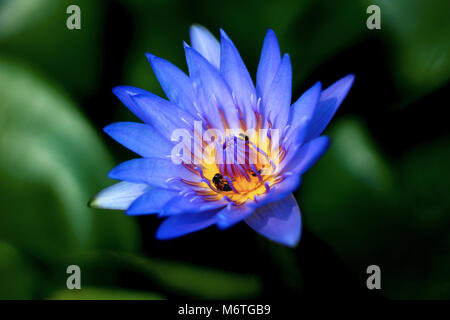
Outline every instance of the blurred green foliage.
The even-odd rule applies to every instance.
[[[95,247],[102,247],[128,250],[136,247],[136,230],[131,218],[115,215],[92,214],[92,210],[86,207],[86,200],[100,188],[108,183],[105,176],[112,163],[98,136],[82,117],[72,103],[38,76],[27,70],[15,65],[12,61],[0,60],[0,100],[2,104],[0,111],[0,125],[3,131],[0,140],[1,159],[0,166],[2,203],[8,210],[2,212],[0,228],[2,237],[23,247],[32,254],[44,256],[49,259],[53,256],[64,252]],[[101,240],[105,236],[109,241]],[[32,237],[41,234],[46,236]]]
[[[392,46],[391,64],[397,86],[409,95],[408,102],[440,86],[448,81],[450,72],[450,21],[447,16],[450,11],[450,2],[445,0],[422,1],[418,0],[404,0],[388,1],[376,0],[372,1],[366,0],[367,4],[378,4],[382,13],[382,22],[388,33],[383,39],[388,45]]]
[[[113,288],[122,275],[126,273],[134,275],[141,285],[154,296],[157,291],[160,296],[181,296],[202,299],[226,299],[255,298],[261,294],[262,286],[259,277],[253,274],[242,274],[189,264],[173,260],[166,260],[154,257],[150,258],[124,251],[103,251],[82,252],[64,255],[61,259],[63,265],[76,264],[80,266],[82,274],[82,283],[86,283],[90,288]],[[65,283],[67,276],[63,273],[59,273],[51,280],[55,285]],[[124,298],[129,297],[125,294]],[[58,291],[62,293],[62,289]]]
[[[383,293],[392,298],[413,299],[436,299],[450,296],[450,271],[448,264],[450,257],[448,238],[450,227],[450,202],[447,194],[450,189],[450,180],[444,178],[450,176],[448,164],[450,160],[450,137],[412,150],[397,161],[389,161],[370,138],[370,134],[360,120],[345,118],[337,122],[330,133],[332,144],[329,151],[305,177],[304,186],[299,192],[305,223],[309,228],[332,247],[363,282],[368,278],[363,267],[376,263],[383,271]]]
[[[92,94],[98,83],[101,63],[101,46],[102,42],[101,33],[103,26],[104,3],[100,1],[78,0],[74,1],[68,0],[3,0],[0,4],[0,52],[4,55],[17,57],[43,72],[60,84],[63,88],[70,88],[70,92],[78,96],[86,96]],[[82,17],[82,28],[88,32],[72,32],[66,28],[66,8],[73,4],[80,5]]]
[[[162,300],[165,298],[160,295],[155,293],[134,291],[128,290],[110,289],[90,287],[85,287],[80,290],[74,290],[70,291],[65,288],[58,291],[53,294],[49,299],[58,300]]]
[[[110,265],[124,265],[135,272],[140,273],[151,279],[154,285],[162,291],[162,287],[168,294],[181,294],[188,297],[206,299],[233,299],[255,297],[259,295],[262,289],[260,279],[255,275],[245,275],[198,266],[175,261],[170,261],[158,259],[148,259],[133,255],[127,254],[109,255]],[[108,257],[102,256],[102,260]]]
[[[89,197],[110,183],[105,177],[113,162],[97,132],[81,112],[79,102],[91,97],[100,84],[106,12],[110,3],[119,3],[124,9],[124,15],[130,15],[134,25],[130,48],[123,64],[124,84],[136,86],[163,95],[144,55],[148,51],[185,68],[182,40],[188,40],[188,27],[194,23],[202,23],[217,35],[219,26],[224,28],[238,47],[251,72],[255,74],[264,35],[269,26],[277,32],[282,50],[291,54],[294,72],[294,88],[299,87],[320,65],[359,42],[374,37],[383,44],[400,100],[382,107],[388,109],[396,104],[405,105],[445,85],[450,76],[450,22],[446,17],[450,8],[446,0],[344,1],[307,0],[267,1],[171,1],[2,0],[0,7],[0,298],[103,299],[159,299],[174,295],[199,298],[239,298],[260,296],[264,280],[256,274],[240,274],[142,256],[140,233],[134,220],[121,214],[88,209],[86,204]],[[383,294],[392,298],[450,298],[450,217],[449,182],[450,140],[446,138],[417,147],[398,158],[389,158],[379,147],[362,119],[349,116],[339,120],[327,131],[333,140],[330,152],[305,176],[304,185],[297,194],[303,212],[305,226],[329,245],[363,284],[367,276],[362,265],[379,264],[383,271]],[[300,290],[302,280],[294,252],[270,243],[263,251],[274,264],[274,278],[285,286]],[[83,267],[83,289],[79,292],[64,290],[65,267],[75,262]],[[82,30],[74,32],[65,27],[66,9],[69,4],[79,4],[82,14]],[[369,31],[365,28],[366,8],[370,4],[379,4],[382,15],[382,30]],[[125,271],[133,273],[146,285],[145,291],[120,284],[120,275]],[[124,120],[130,113],[121,105],[116,119]]]
[[[32,298],[33,283],[33,279],[35,275],[35,271],[33,268],[21,253],[14,247],[4,242],[0,242],[0,282],[1,286],[0,295],[0,299],[27,299]]]

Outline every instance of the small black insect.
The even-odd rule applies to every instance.
[[[246,141],[249,141],[249,137],[246,135],[242,133],[241,133],[238,135]]]
[[[258,175],[254,172],[251,172],[252,177],[253,176],[257,176]],[[262,170],[263,169],[258,169],[260,170],[257,170],[260,175],[262,171]]]
[[[212,180],[212,181],[217,189],[220,191],[232,191],[231,187],[229,185],[228,181],[225,179],[223,177],[220,173],[216,173]]]

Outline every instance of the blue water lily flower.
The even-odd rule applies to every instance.
[[[118,142],[139,155],[140,158],[121,163],[109,173],[109,177],[122,181],[98,193],[90,203],[92,207],[126,210],[128,215],[156,214],[165,218],[155,235],[159,239],[175,238],[213,225],[225,229],[243,220],[252,228],[269,239],[288,246],[296,246],[301,236],[301,217],[299,207],[292,193],[301,184],[301,176],[327,151],[329,139],[321,135],[347,94],[354,80],[354,75],[348,75],[324,90],[318,81],[291,106],[292,77],[291,62],[288,54],[281,56],[275,33],[269,29],[265,38],[257,71],[255,85],[236,47],[223,30],[219,41],[207,30],[199,25],[190,28],[191,45],[184,45],[189,76],[169,62],[151,54],[146,54],[168,100],[141,89],[125,86],[115,87],[112,92],[144,123],[124,122],[111,124],[103,130]]]

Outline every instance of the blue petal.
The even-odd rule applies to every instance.
[[[151,93],[146,94],[141,94],[133,96],[132,99],[139,108],[144,111],[145,115],[146,123],[150,124],[163,136],[170,137],[175,130],[180,129],[192,130],[195,119],[189,113],[180,108],[176,105]]]
[[[120,122],[111,124],[104,128],[104,131],[115,140],[132,151],[144,157],[151,157],[168,158],[171,156],[172,146],[168,139],[164,137],[153,128],[151,126],[143,124],[131,122]]]
[[[230,89],[218,70],[216,69],[196,51],[188,46],[185,46],[186,58],[191,78],[195,87],[203,91],[203,93],[205,100],[202,108],[206,116],[214,128],[217,128],[222,121],[219,113],[219,109],[224,115],[230,129],[239,129],[240,125],[238,115],[238,110],[235,105],[232,97]]]
[[[288,121],[290,111],[292,88],[292,69],[290,59],[288,54],[285,54],[282,60],[279,68],[266,95],[262,99],[262,103],[264,107],[264,112],[266,116],[270,116],[270,119],[275,128],[282,130],[284,129]]]
[[[137,198],[129,207],[126,214],[132,215],[136,215],[158,213],[162,213],[164,206],[175,197],[179,196],[179,191],[155,188]]]
[[[289,163],[291,160],[297,156],[297,150],[302,147],[309,129],[310,124],[312,119],[304,117],[297,121],[295,130],[289,131],[287,136],[283,139],[282,143],[287,151],[279,166],[277,166],[276,173],[277,173],[285,167],[285,164]]]
[[[230,227],[235,224],[243,220],[253,213],[254,208],[244,205],[236,206],[230,203],[223,209],[217,213],[217,225],[220,229],[224,229]]]
[[[281,60],[280,50],[276,36],[273,30],[269,29],[265,37],[260,59],[257,70],[257,74],[256,89],[259,97],[264,97],[268,90],[269,90],[272,83],[273,79],[278,71]]]
[[[156,238],[160,240],[172,239],[190,233],[200,230],[212,225],[216,222],[216,213],[214,210],[213,212],[199,213],[184,214],[172,216],[163,221],[156,233]]]
[[[321,84],[322,83],[318,82],[312,86],[312,87],[302,94],[298,100],[292,105],[291,110],[291,121],[290,125],[289,132],[295,132],[299,126],[303,118],[307,118],[312,119],[314,111],[319,100],[321,92]]]
[[[118,86],[112,89],[113,92],[130,111],[134,114],[140,119],[146,123],[148,119],[148,114],[138,106],[135,103],[132,99],[133,95],[144,94],[150,94],[150,93],[142,89],[129,86]]]
[[[315,109],[311,124],[306,140],[310,140],[314,138],[319,136],[324,130],[329,123],[339,107],[346,96],[352,85],[354,80],[354,75],[350,74],[336,82],[321,93],[320,99]]]
[[[296,190],[300,185],[302,181],[300,175],[292,174],[282,176],[284,180],[272,187],[273,188],[269,192],[261,196],[256,196],[253,202],[246,203],[245,205],[255,209],[260,208],[269,204],[273,202],[276,202],[286,197]]]
[[[282,162],[287,162],[304,142],[308,133],[312,118],[321,93],[321,83],[318,82],[301,95],[299,99],[294,103],[290,109],[291,114],[289,128],[285,137],[283,143],[288,151],[288,156]]]
[[[292,194],[279,201],[274,202],[256,210],[252,215],[245,220],[248,225],[264,236],[278,243],[292,247],[296,246],[301,237],[301,220],[300,211],[296,201]]]
[[[146,55],[159,82],[168,99],[186,111],[194,114],[194,105],[195,97],[191,81],[187,75],[182,71],[171,63],[163,59],[148,53]]]
[[[256,93],[254,84],[250,75],[237,49],[231,40],[222,29],[221,31],[221,62],[220,69],[221,73],[233,92],[237,103],[244,115],[245,121],[246,119],[247,128],[253,128],[256,123],[254,109],[256,106]]]
[[[104,189],[94,196],[92,200],[89,202],[89,206],[97,208],[107,209],[122,210],[127,210],[130,204],[147,191],[151,188],[146,184],[140,184],[123,181]]]
[[[216,38],[205,28],[199,25],[193,25],[190,29],[190,35],[192,47],[197,51],[212,65],[219,70],[220,68],[220,45]]]
[[[224,200],[214,201],[208,201],[204,200],[201,196],[196,195],[196,193],[192,191],[191,193],[186,192],[181,196],[175,198],[167,204],[164,208],[162,212],[163,215],[172,215],[192,213],[204,212],[212,210],[217,210],[223,208],[227,204]]]
[[[329,146],[329,138],[325,136],[321,136],[310,141],[300,148],[286,165],[283,169],[290,172],[301,175],[311,168],[322,156],[327,150]]]
[[[150,158],[140,158],[127,161],[118,165],[118,166],[111,170],[108,176],[113,179],[122,180],[138,183],[144,183],[156,187],[170,189],[179,189],[184,186],[188,187],[188,185],[179,181],[180,178],[194,182],[201,182],[200,176],[188,170],[181,164],[174,164],[170,159]]]

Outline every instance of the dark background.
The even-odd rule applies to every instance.
[[[450,7],[445,1],[242,1],[213,2],[209,1],[42,1],[35,7],[14,7],[9,0],[0,5],[0,17],[11,17],[0,25],[0,62],[0,204],[0,298],[101,298],[105,299],[124,298],[250,298],[295,299],[301,297],[395,299],[448,299],[450,295],[450,220],[449,180],[450,142],[446,97],[450,68],[449,25],[447,17]],[[155,216],[125,217],[123,213],[88,209],[85,204],[94,193],[113,183],[105,175],[114,165],[135,156],[101,132],[110,122],[137,120],[110,91],[116,85],[132,85],[164,96],[144,55],[146,51],[167,59],[185,70],[182,41],[189,41],[188,29],[194,23],[200,23],[217,35],[220,27],[233,39],[251,74],[255,75],[261,47],[267,28],[273,28],[279,39],[281,51],[290,53],[293,66],[293,99],[319,80],[326,87],[351,72],[356,75],[354,86],[325,133],[333,139],[330,151],[305,176],[304,182],[295,195],[302,211],[304,227],[300,245],[294,249],[282,247],[261,237],[243,223],[224,231],[211,228],[171,241],[156,241],[153,236],[160,222]],[[83,290],[76,292],[65,290],[65,268],[70,264],[81,265]],[[371,291],[366,288],[366,268],[373,263],[381,267],[382,290]],[[71,3],[81,7],[81,30],[67,30],[65,9]],[[381,7],[381,30],[368,30],[366,9],[372,3]]]

